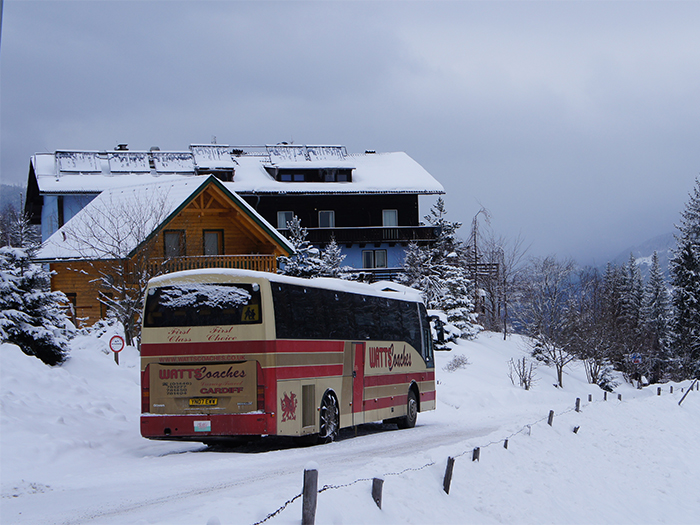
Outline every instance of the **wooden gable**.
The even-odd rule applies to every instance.
[[[245,206],[234,199],[222,188],[212,182],[207,185],[193,198],[173,214],[170,219],[159,228],[156,241],[159,247],[155,252],[165,254],[165,247],[163,243],[164,233],[174,231],[184,232],[184,256],[204,255],[204,232],[220,231],[223,237],[222,255],[253,254],[288,255],[288,250],[276,240],[265,226],[257,217],[253,216]]]
[[[146,263],[147,271],[150,276],[186,269],[224,267],[276,272],[276,257],[290,254],[291,248],[276,231],[242,201],[222,187],[216,179],[212,177],[176,209],[146,240],[133,250],[126,265],[127,271],[136,264]],[[99,300],[100,293],[107,293],[106,289],[101,289],[100,276],[112,274],[119,261],[74,259],[51,261],[51,269],[55,272],[51,279],[52,290],[62,290],[68,296],[76,322],[92,324],[107,313]],[[166,237],[170,232],[183,241],[182,251],[176,256],[166,253]],[[205,251],[205,236],[207,232],[216,232],[220,237],[220,250],[214,255]]]

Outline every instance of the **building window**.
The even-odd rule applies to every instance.
[[[335,228],[335,212],[332,210],[324,210],[319,212],[319,228]]]
[[[58,227],[61,228],[65,224],[64,201],[64,196],[60,195],[57,198],[57,210],[58,218],[57,216],[58,223]]]
[[[164,232],[164,254],[166,258],[173,258],[180,257],[185,255],[185,234],[184,230],[169,230]]]
[[[277,229],[288,229],[287,224],[293,220],[294,214],[292,211],[277,211]]]
[[[394,209],[382,209],[383,217],[383,227],[398,227],[398,210]]]
[[[203,249],[203,254],[212,256],[215,255],[221,255],[224,253],[223,248],[223,230],[204,230],[203,235],[203,240],[204,244]]]
[[[387,250],[363,250],[362,254],[363,268],[387,268]]]

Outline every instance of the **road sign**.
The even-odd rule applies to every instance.
[[[631,355],[631,359],[633,364],[638,365],[642,363],[642,358],[641,354],[637,353],[635,353]]]
[[[125,345],[124,339],[120,335],[115,335],[110,339],[109,344],[110,349],[114,352],[117,353],[122,351]]]

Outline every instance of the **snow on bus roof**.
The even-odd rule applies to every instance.
[[[163,286],[170,285],[176,282],[202,282],[203,277],[208,282],[215,282],[218,277],[232,279],[238,278],[257,279],[262,279],[270,281],[308,287],[366,295],[396,299],[413,302],[422,302],[422,297],[419,291],[393,282],[382,281],[371,284],[326,277],[310,278],[303,278],[250,270],[216,268],[214,269],[200,269],[188,270],[161,275],[150,280],[149,286]]]

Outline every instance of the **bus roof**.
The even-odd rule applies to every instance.
[[[322,289],[326,289],[351,293],[396,299],[413,302],[422,302],[422,297],[419,291],[394,282],[382,281],[371,284],[326,277],[311,278],[302,278],[257,271],[237,269],[215,268],[211,269],[198,269],[175,272],[166,274],[153,278],[149,282],[149,286],[165,286],[177,282],[200,282],[204,276],[208,282],[216,282],[211,279],[217,276],[228,279],[239,277],[268,280],[269,281]]]

